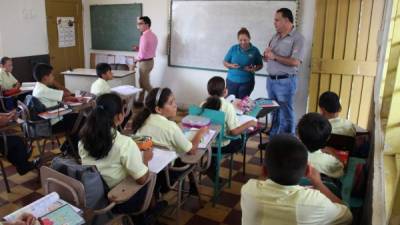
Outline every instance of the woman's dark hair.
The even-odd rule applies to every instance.
[[[145,102],[144,109],[140,112],[133,118],[132,127],[133,133],[136,133],[144,124],[146,120],[152,113],[156,113],[156,110],[155,110],[157,106],[161,108],[166,104],[169,98],[172,94],[172,91],[168,88],[158,88],[160,87],[152,89],[146,98]]]
[[[226,87],[224,78],[223,78],[219,76],[214,76],[208,81],[207,88],[208,92],[210,96],[216,96],[223,97],[224,91]]]
[[[218,110],[221,108],[221,101],[219,97],[217,96],[212,96],[207,98],[205,103],[202,106],[203,109],[207,109]]]
[[[246,35],[250,40],[251,37],[249,32],[247,28],[243,27],[238,31],[237,35],[238,37],[243,34]]]
[[[118,114],[122,113],[122,102],[121,98],[117,95],[112,93],[108,93],[102,95],[97,98],[96,103],[96,107],[92,111],[86,120],[84,125],[80,132],[80,136],[85,150],[88,151],[89,155],[97,160],[106,157],[111,149],[113,145],[114,139],[116,135],[116,131],[113,129],[114,125],[114,117]]]
[[[2,57],[0,63],[3,65],[5,65],[7,61],[11,60],[11,58],[4,56],[6,57]]]

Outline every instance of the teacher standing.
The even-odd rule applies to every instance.
[[[290,9],[282,8],[277,10],[275,15],[274,24],[277,33],[271,39],[264,53],[264,58],[267,62],[267,70],[268,74],[267,83],[267,89],[269,97],[279,103],[280,108],[273,113],[272,126],[270,132],[270,137],[280,133],[288,133],[295,134],[295,128],[294,96],[297,90],[298,68],[302,62],[304,38],[294,27],[293,22],[293,15]]]
[[[143,90],[140,94],[137,102],[135,102],[135,106],[139,107],[143,106],[144,96],[145,96],[145,92],[149,93],[152,89],[150,81],[150,73],[154,66],[154,58],[156,54],[156,50],[158,42],[157,36],[154,34],[150,28],[151,26],[151,21],[149,17],[143,16],[138,19],[137,24],[137,28],[142,34],[140,38],[139,47],[135,46],[132,50],[138,50],[138,55],[135,61],[139,63],[139,82],[140,86]]]
[[[225,57],[223,62],[224,66],[228,69],[227,84],[228,92],[229,95],[233,94],[237,98],[241,99],[247,96],[250,96],[254,88],[255,82],[254,74],[263,67],[262,57],[258,49],[250,43],[250,33],[246,28],[242,28],[238,31],[237,36],[239,44],[233,45],[229,50]]]

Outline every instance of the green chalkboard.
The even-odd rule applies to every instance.
[[[142,16],[142,4],[123,4],[101,5],[94,5],[90,6],[91,29],[92,49],[107,50],[132,51],[131,50],[132,45],[138,45],[140,36],[140,32],[136,28],[137,17]]]

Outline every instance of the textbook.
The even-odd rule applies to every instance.
[[[18,217],[24,213],[29,213],[33,215],[34,217],[39,218],[48,214],[52,212],[65,205],[67,205],[71,207],[75,213],[81,214],[82,212],[80,209],[68,203],[61,199],[60,200],[60,196],[55,192],[53,192],[41,198],[22,208],[21,208],[14,212],[4,217],[5,220],[10,222],[11,221],[15,221]]]
[[[76,212],[74,210],[69,204],[65,204],[57,209],[43,216],[39,217],[39,220],[42,225],[81,225],[85,223],[84,219]]]

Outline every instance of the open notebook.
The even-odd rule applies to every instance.
[[[53,192],[49,194],[16,211],[4,217],[5,221],[14,221],[23,213],[29,213],[36,217],[37,218],[39,218],[48,214],[52,212],[65,205],[69,205],[73,210],[76,214],[76,215],[80,217],[77,213],[81,213],[80,209],[76,207],[71,205],[60,198],[60,196],[55,192]],[[74,220],[79,218],[70,218],[71,220],[74,219]],[[73,213],[69,213],[70,216]]]

